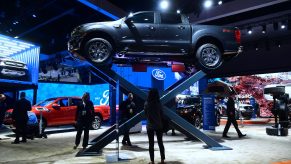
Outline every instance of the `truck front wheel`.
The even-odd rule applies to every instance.
[[[101,126],[102,120],[97,114],[96,116],[95,114],[94,119],[92,123],[91,129],[96,130],[100,128]]]
[[[113,52],[113,49],[111,43],[106,40],[102,38],[93,38],[86,42],[84,50],[85,57],[87,58],[94,63],[98,65],[103,65],[110,64]]]
[[[218,68],[222,63],[222,57],[221,53],[219,49],[216,45],[209,43],[205,43],[198,47],[197,51],[196,52],[196,57],[198,62],[198,66],[202,67],[202,69],[210,70]]]

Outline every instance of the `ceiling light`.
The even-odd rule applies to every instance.
[[[211,0],[207,0],[204,2],[204,6],[205,8],[209,8],[213,5],[213,1]]]
[[[219,2],[218,0],[218,5],[222,5],[223,1],[221,0]]]
[[[282,21],[281,24],[281,29],[285,29],[286,27],[286,21]]]
[[[252,34],[252,29],[253,28],[249,27],[248,26],[247,31],[248,34]]]
[[[169,8],[169,2],[166,0],[162,0],[160,3],[160,8],[163,10],[165,10]]]
[[[32,16],[32,17],[36,18],[37,17],[34,13]]]
[[[266,25],[262,25],[262,33],[265,34],[266,32]]]
[[[177,14],[180,14],[182,12],[179,10],[177,10]]]

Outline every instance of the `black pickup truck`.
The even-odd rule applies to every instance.
[[[182,14],[157,12],[151,11],[144,11],[135,13],[115,21],[107,22],[101,22],[89,23],[78,26],[72,31],[70,39],[68,43],[68,50],[75,56],[81,59],[87,59],[97,65],[104,65],[112,63],[122,63],[126,64],[139,63],[160,63],[172,61],[195,65],[206,70],[216,69],[221,65],[223,61],[231,58],[242,52],[242,48],[240,45],[241,37],[240,30],[235,27],[227,27],[204,25],[191,24],[186,16]]]

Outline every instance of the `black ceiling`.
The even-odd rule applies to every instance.
[[[60,51],[66,50],[66,45],[69,35],[73,28],[80,24],[89,22],[111,20],[111,19],[98,12],[91,9],[75,0],[0,0],[0,33],[6,35],[13,37],[18,36],[20,39],[32,42],[41,45],[41,52],[47,54],[51,54]]]

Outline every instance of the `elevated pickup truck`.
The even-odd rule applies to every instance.
[[[114,63],[128,64],[137,63],[160,63],[172,61],[194,65],[206,70],[210,70],[218,68],[224,60],[229,59],[242,52],[242,47],[240,46],[241,38],[241,34],[239,29],[235,27],[226,27],[191,24],[186,16],[182,14],[170,13],[165,13],[150,11],[144,11],[135,13],[115,21],[90,23],[84,24],[77,27],[72,31],[70,39],[68,43],[68,50],[76,57],[90,61],[97,65],[104,65]]]

